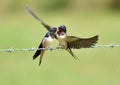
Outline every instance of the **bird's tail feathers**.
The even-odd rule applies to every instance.
[[[73,59],[79,60],[79,58],[74,54],[70,48],[69,47],[67,51],[75,58]]]

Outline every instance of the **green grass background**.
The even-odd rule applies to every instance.
[[[117,48],[93,48],[87,49],[73,50],[74,53],[79,57],[80,61],[77,61],[73,59],[68,52],[62,50],[46,51],[45,55],[44,56],[43,61],[41,66],[38,66],[38,63],[39,59],[37,59],[33,61],[32,58],[34,52],[15,52],[11,53],[1,52],[0,55],[0,85],[120,85],[120,49],[119,47]],[[74,35],[80,37],[90,37],[95,35],[99,35],[99,40],[97,44],[109,44],[113,43],[120,44],[120,15],[119,13],[111,12],[104,12],[86,13],[66,11],[62,11],[50,13],[41,13],[40,11],[35,13],[52,26],[58,26],[63,24],[67,26],[68,34],[69,35]],[[45,28],[23,9],[25,11],[22,13],[7,15],[2,15],[0,21],[0,49],[9,48],[13,47],[14,48],[24,48],[37,47],[41,41],[43,37],[47,31]],[[56,39],[52,46],[57,46],[57,42]]]

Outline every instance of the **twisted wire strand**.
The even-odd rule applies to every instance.
[[[15,48],[2,49],[0,49],[0,52],[6,52],[10,53],[18,51],[30,51],[43,50],[52,50],[63,49],[60,47],[56,47],[42,48],[35,48],[31,47],[33,48],[20,48],[22,49],[18,48],[14,49]],[[108,44],[106,45],[97,45],[90,47],[93,48],[111,48],[120,47],[120,44]]]

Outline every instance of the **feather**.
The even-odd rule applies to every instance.
[[[37,58],[41,53],[42,50],[37,50],[33,57],[33,60]],[[42,43],[41,43],[38,48],[42,48]]]
[[[37,20],[49,31],[51,28],[51,26],[50,26],[38,17],[28,6],[26,6],[26,10]]]
[[[70,47],[69,48],[77,49],[84,48],[88,48],[93,46],[97,43],[98,37],[98,35],[90,38],[80,38],[73,36],[67,36],[68,41],[67,39],[68,44],[66,44]]]

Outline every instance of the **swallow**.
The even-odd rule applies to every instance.
[[[45,50],[40,48],[49,48],[51,44],[53,41],[55,33],[57,30],[57,28],[53,27],[55,28],[52,28],[48,31],[50,32],[47,32],[43,39],[42,40],[42,41],[38,47],[38,49],[35,53],[33,57],[33,61],[35,59],[40,55],[39,66],[41,64],[43,56],[45,52]]]
[[[71,49],[77,49],[84,48],[88,48],[92,47],[97,43],[98,39],[98,35],[88,38],[81,38],[74,36],[68,36],[67,33],[66,26],[64,25],[62,25],[58,27],[57,36],[57,38],[59,42],[59,46],[60,46],[64,49],[68,51],[75,59],[79,59],[72,51]]]
[[[59,42],[59,46],[68,51],[75,59],[79,59],[72,51],[71,49],[75,49],[88,48],[92,47],[97,43],[98,39],[98,35],[88,38],[81,38],[74,36],[68,36],[67,33],[66,26],[64,25],[62,25],[58,27],[58,30],[55,36],[56,40],[57,38]],[[52,27],[39,18],[27,5],[26,10],[37,20],[49,31]]]

